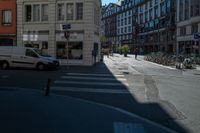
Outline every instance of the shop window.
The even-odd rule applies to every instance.
[[[83,51],[83,43],[81,42],[69,42],[68,49],[68,51],[67,50],[66,43],[64,42],[58,42],[57,45],[57,58],[63,59],[67,59],[67,57],[70,59],[79,60],[83,59],[83,55],[82,57]],[[68,57],[67,54],[67,52],[68,53]]]
[[[42,49],[48,49],[48,42],[42,42]]]
[[[13,39],[5,38],[0,38],[0,46],[13,46]]]

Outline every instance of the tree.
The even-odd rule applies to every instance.
[[[124,45],[121,47],[122,53],[123,53],[126,58],[127,56],[127,55],[130,50],[129,46],[128,45]]]
[[[107,37],[104,35],[103,34],[100,38],[101,43],[103,43],[107,42]]]

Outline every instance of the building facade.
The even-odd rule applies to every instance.
[[[104,43],[104,47],[106,47],[114,51],[116,51],[116,46],[117,48],[116,44],[117,36],[117,7],[120,6],[114,3],[110,3],[109,5],[105,6],[102,16],[102,25],[104,25],[104,33],[106,40],[105,45]]]
[[[133,13],[134,8],[134,1],[132,0],[120,0],[116,3],[112,3],[107,6],[105,12],[104,12],[102,20],[105,24],[105,35],[108,39],[108,45],[112,46],[114,51],[117,51],[117,48],[123,45],[129,45],[130,48],[132,52],[133,50],[133,45],[134,47],[133,40],[133,29],[134,21],[133,21],[137,16],[136,17]]]
[[[188,54],[194,53],[196,54],[200,54],[200,39],[199,37],[195,38],[195,35],[200,36],[200,0],[177,0],[177,53]]]
[[[135,26],[135,21],[134,21],[137,16],[135,16],[134,12],[133,12],[135,8],[134,7],[134,1],[132,0],[123,0],[119,2],[120,6],[120,7],[117,8],[117,42],[118,46],[129,45],[130,51],[132,53],[134,49],[134,42],[133,29],[134,24]]]
[[[90,65],[94,64],[94,57],[92,53],[96,52],[97,62],[100,58],[100,41],[99,37],[100,31],[100,11],[101,1],[99,0],[45,0],[41,1],[35,0],[17,0],[17,44],[22,46],[35,47],[42,49],[45,52],[62,60],[62,65],[67,63],[75,65]],[[69,24],[71,25],[69,41],[68,45],[66,45],[66,40],[64,36],[64,32],[62,29],[62,25]]]
[[[0,0],[0,46],[11,46],[16,45],[16,0]]]
[[[176,15],[175,4],[176,4],[175,0],[136,0],[135,3],[137,7],[137,13],[138,15],[137,22],[134,32],[136,30],[135,35],[137,39],[137,46],[140,50],[140,52],[148,53],[153,52],[158,52],[158,51],[170,53],[175,53],[176,49],[176,23],[175,19]]]

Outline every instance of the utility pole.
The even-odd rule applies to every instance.
[[[64,36],[66,39],[66,47],[65,47],[67,50],[67,69],[69,69],[69,40],[70,34],[69,29],[71,29],[71,25],[70,24],[66,24],[62,26],[64,31]]]

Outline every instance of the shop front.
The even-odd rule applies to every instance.
[[[15,46],[16,44],[16,38],[14,37],[0,37],[0,46]]]

